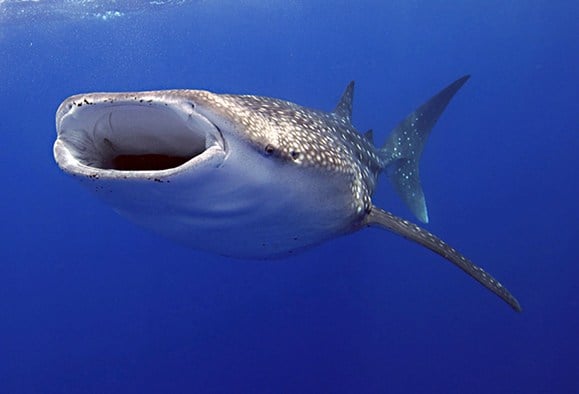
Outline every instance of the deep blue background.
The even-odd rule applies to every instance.
[[[206,1],[109,20],[36,18],[27,22],[0,26],[0,393],[130,392],[417,392],[570,393],[579,391],[579,211],[579,91],[579,4],[575,1],[393,1],[269,2]],[[354,121],[360,131],[372,127],[379,142],[400,119],[449,82],[466,73],[474,75],[455,98],[433,132],[422,160],[421,171],[431,218],[429,228],[497,276],[520,299],[525,312],[518,314],[438,256],[389,233],[370,229],[329,243],[296,257],[271,263],[232,260],[182,248],[128,223],[59,171],[52,157],[55,109],[65,97],[79,92],[185,88],[275,96],[321,109],[331,109],[349,80],[357,80]],[[406,209],[384,181],[374,197],[378,205],[410,218]]]

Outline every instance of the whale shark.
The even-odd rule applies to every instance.
[[[375,146],[372,130],[362,134],[352,125],[353,82],[349,83],[335,108],[329,112],[307,108],[285,100],[253,95],[218,94],[203,90],[170,90],[121,93],[93,93],[74,95],[64,100],[56,112],[57,137],[53,150],[55,160],[62,170],[76,178],[121,215],[150,230],[194,248],[236,258],[251,259],[272,259],[291,255],[328,240],[370,227],[385,229],[428,248],[461,269],[517,311],[522,311],[519,302],[501,283],[450,245],[422,227],[374,205],[372,200],[380,174],[385,174],[404,203],[420,222],[427,223],[429,218],[419,173],[419,161],[426,141],[433,127],[452,98],[468,79],[468,74],[454,81],[412,112],[395,127],[381,146]]]

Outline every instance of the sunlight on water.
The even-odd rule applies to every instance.
[[[152,0],[148,1],[134,0],[117,1],[113,0],[0,0],[0,25],[28,23],[32,21],[52,21],[78,19],[94,19],[106,21],[119,18],[131,13],[149,12],[172,6],[180,6],[191,2],[191,0]]]

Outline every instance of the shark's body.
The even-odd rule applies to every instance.
[[[382,148],[374,147],[371,131],[362,136],[351,123],[353,83],[348,86],[335,110],[331,113],[313,110],[282,100],[260,96],[215,94],[205,91],[181,90],[128,93],[97,93],[73,96],[63,102],[57,112],[58,137],[54,147],[55,159],[64,171],[76,176],[121,214],[150,229],[194,247],[233,257],[262,259],[284,256],[327,240],[369,226],[386,228],[427,247],[455,264],[503,299],[516,310],[521,310],[518,302],[500,283],[434,235],[373,205],[372,198],[379,175],[386,170],[397,192],[420,220],[429,221],[418,173],[418,161],[429,132],[452,97],[469,77],[463,77],[447,87],[411,114],[396,127]]]

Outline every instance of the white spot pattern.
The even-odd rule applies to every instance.
[[[273,156],[299,166],[318,168],[327,172],[345,174],[349,180],[352,197],[352,208],[359,214],[369,211],[378,176],[385,162],[379,157],[379,152],[365,137],[360,134],[348,120],[335,114],[309,109],[287,101],[272,98],[249,95],[218,95],[207,92],[194,91],[196,100],[203,99],[204,103],[237,125],[237,132],[259,150],[264,150],[267,145],[275,149]]]

